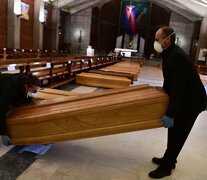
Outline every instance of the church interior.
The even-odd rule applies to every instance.
[[[207,0],[87,0],[0,0],[0,109],[0,115],[3,107],[3,85],[1,76],[19,74],[32,75],[38,78],[39,84],[32,103],[10,109],[5,117],[6,125],[8,132],[6,141],[2,133],[0,139],[0,179],[5,180],[47,180],[146,180],[151,179],[148,174],[158,166],[152,162],[152,156],[162,157],[168,143],[167,139],[169,131],[161,119],[167,112],[171,100],[169,94],[163,90],[166,76],[164,70],[164,54],[168,49],[168,45],[161,53],[156,50],[155,45],[158,29],[165,27],[171,27],[174,31],[163,39],[175,37],[173,44],[181,49],[192,62],[191,63],[205,91],[207,91]],[[207,110],[199,111],[194,125],[177,159],[176,169],[172,168],[172,172],[162,179],[169,180],[207,180],[207,151]],[[181,71],[186,72],[185,66]],[[2,120],[0,116],[0,124]]]

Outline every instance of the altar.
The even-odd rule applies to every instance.
[[[127,57],[131,57],[133,52],[135,53],[139,52],[137,50],[133,49],[125,49],[119,48],[115,48],[114,52],[119,53],[121,53],[122,56]]]

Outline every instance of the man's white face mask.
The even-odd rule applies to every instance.
[[[154,41],[154,48],[158,53],[162,53],[163,49],[164,48],[162,48],[160,43],[156,41]]]
[[[163,49],[164,50],[159,42],[155,41],[154,42],[154,48],[158,53],[162,53]],[[176,33],[174,32],[172,33],[165,38],[164,38],[162,42],[164,42],[164,40],[174,34]]]

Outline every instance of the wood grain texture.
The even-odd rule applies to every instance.
[[[76,76],[76,83],[79,84],[83,85],[99,87],[106,88],[118,88],[129,87],[131,83],[131,82],[128,78],[124,77],[115,76],[109,75],[98,74],[92,73],[81,73],[77,75]]]
[[[141,66],[142,65],[138,62],[130,61],[130,60],[128,61],[124,61],[108,66],[100,69],[104,71],[118,72],[123,73],[127,73],[133,75],[134,78],[132,79],[136,81],[138,78],[140,72]]]
[[[1,0],[0,3],[1,4],[0,7],[0,48],[6,48],[7,46],[7,21],[8,11],[7,13],[8,7],[8,1],[6,0]],[[3,57],[3,53],[2,52],[2,56],[0,56],[1,57]]]
[[[95,69],[97,70],[90,70],[89,73],[101,74],[108,75],[117,76],[122,77],[126,77],[131,80],[131,84],[133,84],[133,75],[132,75],[128,73],[115,72],[111,71],[106,71]]]
[[[72,97],[76,97],[79,95],[77,94],[72,92],[55,89],[47,88],[41,88],[38,92],[37,96],[37,100],[42,99],[46,99],[44,100],[50,99],[61,98],[69,96]]]
[[[7,118],[7,123],[9,134],[13,144],[41,144],[85,138],[127,132],[152,128],[161,127],[162,125],[160,118],[165,112],[168,102],[168,97],[163,93],[155,89],[153,89],[147,86],[135,87],[131,87],[120,89],[111,90],[83,95],[76,97],[68,97],[49,100],[44,100],[44,102],[18,108],[13,111]]]
[[[25,49],[33,49],[33,32],[34,16],[34,1],[32,0],[23,0],[21,1],[29,5],[29,10],[28,12],[29,18],[28,20],[22,19],[21,18],[20,37],[20,48]]]

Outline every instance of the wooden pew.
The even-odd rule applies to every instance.
[[[4,74],[5,73],[13,74],[18,73],[23,73],[25,69],[26,64],[25,63],[21,63],[17,64],[13,63],[10,62],[9,64],[2,62],[3,60],[0,61],[0,64],[0,73]]]
[[[196,65],[197,70],[200,74],[207,75],[207,65]]]
[[[57,57],[59,58],[55,58],[52,62],[51,60],[52,82],[51,84],[46,87],[50,88],[54,88],[68,83],[75,80],[75,77],[72,77],[72,71],[71,69],[72,65],[72,61],[67,58],[63,57],[64,58]]]
[[[36,62],[32,62],[27,65],[26,66],[25,68],[26,72],[24,72],[28,74],[30,73],[38,77],[38,78],[41,82],[41,86],[45,86],[44,82],[45,82],[46,79],[47,81],[46,85],[50,84],[52,79],[52,75],[51,62],[50,63],[49,59],[45,59],[45,61]]]
[[[143,86],[136,86],[120,89],[109,90],[101,92],[98,92],[81,95],[77,97],[67,97],[49,100],[44,100],[32,105],[17,108],[7,116],[7,125],[12,144],[20,145],[33,144],[44,144],[77,139],[101,136],[106,135],[141,130],[145,129],[161,127],[162,125],[160,118],[166,111],[168,103],[168,98],[166,94],[150,87],[142,85]]]
[[[106,57],[106,58],[104,62],[105,65],[111,65],[115,63],[116,63],[115,58],[113,56],[110,56]]]
[[[95,58],[91,58],[91,67],[94,68],[98,68],[102,67],[102,62],[100,58],[101,57],[93,57]]]
[[[80,62],[81,62],[80,69],[81,67],[81,72],[86,71],[90,69],[91,69],[90,62],[91,61],[90,58],[84,58],[86,59],[81,59]]]
[[[62,58],[64,59],[60,58],[62,59],[58,58],[60,59],[55,59],[55,60],[51,62],[52,74],[53,79],[55,77],[62,77],[63,79],[64,75],[69,75],[70,69],[69,71],[69,66],[68,59]]]
[[[4,49],[0,49],[0,59],[2,59],[4,57],[4,59],[14,59],[31,58],[38,58],[57,57],[68,57],[69,55],[68,51],[58,50],[60,51],[52,50],[48,50],[30,49],[14,49],[2,48]],[[2,54],[5,53],[6,55],[2,57],[1,54]]]
[[[0,63],[0,72],[3,73],[31,73],[38,77],[39,78],[41,82],[41,86],[46,86],[52,88],[65,84],[74,80],[75,79],[75,75],[80,72],[89,70],[95,67],[92,67],[91,60],[90,58],[80,59],[73,59],[66,57],[47,57],[43,58],[35,58],[23,59],[19,59],[1,60]],[[15,68],[12,69],[14,70],[7,70],[8,65],[12,64],[10,63],[15,64]],[[108,63],[112,63],[113,58],[108,58]],[[103,64],[99,62],[99,65],[96,67],[100,67],[98,66]],[[98,60],[98,57],[93,57]]]
[[[4,60],[0,60],[0,67],[3,68],[3,67],[5,68],[10,65],[12,64],[15,65],[15,70],[17,71],[13,72],[11,71],[7,73],[17,73],[21,72],[22,73],[27,71],[27,72],[31,71],[31,69],[30,65],[36,67],[34,66],[38,67],[36,66],[41,66],[41,62],[48,62],[50,61],[49,58],[39,59],[41,58],[32,58],[28,59],[14,59]],[[40,65],[38,65],[39,63]]]
[[[74,76],[76,73],[80,73],[82,71],[81,67],[82,61],[81,63],[81,59],[72,59],[71,62],[71,72]]]

